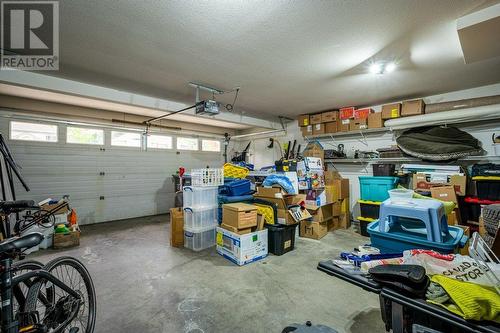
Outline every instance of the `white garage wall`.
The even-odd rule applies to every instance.
[[[390,133],[377,133],[366,136],[368,145],[364,144],[361,136],[357,137],[340,137],[333,140],[330,138],[322,138],[320,141],[326,150],[334,148],[340,143],[344,144],[346,153],[352,156],[356,149],[367,151],[373,151],[378,148],[387,147],[395,144],[395,137]],[[500,84],[495,84],[487,86],[444,94],[426,97],[424,99],[427,104],[479,97],[496,95],[500,95]],[[495,120],[479,125],[453,125],[470,134],[482,142],[482,145],[489,155],[494,155],[491,138],[493,133],[500,134],[500,121]],[[350,179],[351,207],[354,207],[356,201],[359,197],[359,185],[358,176],[363,175],[372,175],[372,169],[370,165],[365,168],[365,164],[350,164],[338,163],[332,166],[340,172],[342,176]],[[255,164],[257,169],[263,166],[269,165],[273,165],[275,160],[279,158],[279,153],[277,149],[272,150],[265,147],[270,143],[268,138],[252,140],[250,162]],[[304,148],[304,142],[299,128],[296,121],[287,125],[287,134],[276,138],[283,143],[296,139]],[[238,149],[242,149],[249,141],[242,141]],[[371,107],[377,112],[380,112],[381,105]],[[327,166],[331,167],[332,163]]]
[[[101,146],[70,144],[66,144],[66,124],[58,124],[59,132],[59,143],[45,143],[9,140],[9,119],[0,116],[0,131],[5,138],[16,161],[22,168],[21,172],[32,190],[27,193],[16,180],[17,199],[31,199],[39,201],[49,197],[60,199],[63,195],[70,195],[71,204],[77,211],[81,224],[88,224],[120,219],[166,213],[174,204],[174,186],[171,175],[181,166],[185,168],[220,167],[223,162],[222,153],[181,151],[175,149],[142,151],[138,148],[119,147],[111,146],[111,129],[102,127],[105,133],[105,144]],[[172,134],[160,133],[166,135]]]

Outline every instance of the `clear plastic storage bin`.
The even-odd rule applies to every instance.
[[[197,187],[185,186],[183,189],[183,206],[192,208],[211,207],[217,206],[218,187]]]
[[[217,224],[218,212],[218,207],[214,207],[200,208],[194,208],[188,207],[184,208],[184,227],[191,228],[200,228],[213,227]]]
[[[200,229],[184,227],[184,247],[190,249],[194,251],[200,251],[206,249],[215,245],[216,229],[215,225],[211,227],[201,228]]]

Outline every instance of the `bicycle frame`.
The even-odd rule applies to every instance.
[[[18,276],[12,277],[12,258],[5,258],[0,261],[0,263],[4,270],[0,273],[0,296],[2,301],[1,306],[2,306],[1,313],[1,331],[7,333],[18,333],[18,322],[13,319],[13,309],[12,304],[13,294],[12,292],[13,288],[21,283],[33,278],[36,278],[35,282],[42,280],[46,280],[52,283],[66,292],[71,296],[79,300],[81,299],[81,296],[64,283],[45,270],[36,270],[25,273]]]

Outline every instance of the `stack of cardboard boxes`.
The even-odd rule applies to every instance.
[[[258,218],[257,210],[256,206],[244,203],[239,202],[235,203],[226,204],[222,205],[223,213],[222,222],[221,227],[234,233],[242,235],[250,233],[264,228],[264,223],[262,217]]]
[[[299,126],[304,137],[325,134],[330,134],[338,132],[343,132],[356,131],[366,129],[380,128],[384,127],[384,121],[387,120],[402,117],[411,116],[424,114],[425,108],[425,102],[421,99],[406,101],[402,103],[394,103],[383,105],[380,113],[368,108],[355,109],[355,107],[350,107],[340,108],[339,111],[330,111],[309,115],[300,115],[298,121]]]

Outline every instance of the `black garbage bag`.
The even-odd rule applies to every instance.
[[[480,141],[469,134],[457,128],[453,127],[434,126],[428,127],[417,128],[406,131],[396,139],[399,148],[405,153],[411,156],[425,160],[436,161],[446,161],[453,160],[467,156],[484,154],[484,150],[481,148]]]

